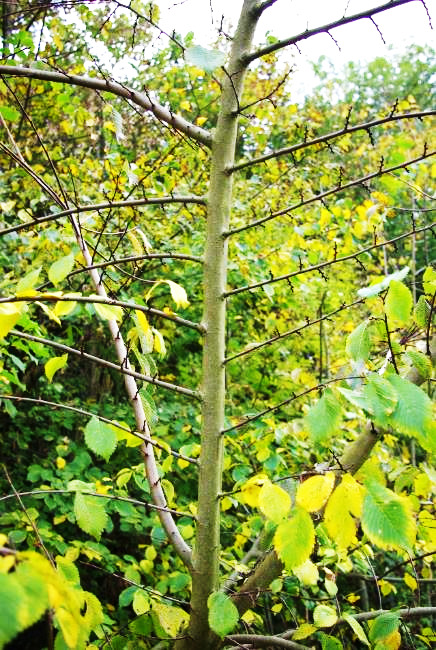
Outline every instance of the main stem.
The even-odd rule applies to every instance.
[[[200,461],[197,534],[193,556],[191,613],[189,636],[181,646],[190,650],[204,650],[215,646],[216,639],[209,629],[207,599],[212,592],[218,589],[220,541],[220,497],[222,478],[223,441],[225,389],[225,322],[226,310],[225,299],[228,245],[224,233],[228,230],[232,196],[232,176],[228,171],[234,163],[237,131],[239,101],[242,91],[246,65],[242,63],[243,57],[248,54],[257,21],[256,0],[245,0],[233,42],[229,61],[223,82],[221,104],[212,147],[210,187],[209,191],[207,233],[204,260],[204,311],[203,322],[205,329],[203,360],[203,422]]]

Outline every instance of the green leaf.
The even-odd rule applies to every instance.
[[[342,617],[349,625],[359,640],[366,645],[370,647],[370,644],[364,630],[358,621],[354,617],[347,613],[342,613]]]
[[[269,481],[266,481],[261,488],[259,495],[259,505],[260,509],[267,518],[276,523],[279,523],[288,512],[291,506],[291,500],[288,493],[278,486],[273,484]]]
[[[342,650],[343,646],[340,640],[335,637],[322,633],[320,634],[321,644],[321,650]]]
[[[415,521],[410,503],[407,498],[398,496],[394,492],[374,481],[367,481],[366,485],[367,493],[364,498],[361,523],[363,531],[372,542],[382,548],[387,549],[391,548],[402,549],[412,547],[415,538],[416,530]]]
[[[337,622],[338,618],[337,613],[335,609],[329,606],[321,604],[315,607],[313,614],[314,623],[318,627],[331,627]]]
[[[390,284],[387,296],[385,302],[385,312],[389,319],[395,319],[404,324],[409,319],[413,304],[413,298],[409,289],[401,282],[393,279]]]
[[[406,379],[394,374],[387,376],[388,380],[395,390],[398,397],[398,401],[395,409],[388,420],[389,425],[402,433],[415,437],[423,448],[431,452],[436,452],[436,432],[435,423],[432,416],[432,405],[431,401],[424,391],[420,388]]]
[[[84,431],[86,444],[94,453],[102,457],[107,461],[115,450],[117,445],[117,435],[114,429],[110,424],[103,422],[94,416],[87,424]]]
[[[56,372],[66,366],[68,358],[68,354],[67,353],[59,357],[54,357],[47,361],[44,367],[46,377],[51,384],[53,377]]]
[[[103,498],[87,495],[77,492],[75,496],[74,505],[74,512],[77,523],[82,530],[99,540],[108,520],[107,515],[105,511]]]
[[[74,253],[70,253],[70,254],[61,258],[55,262],[51,265],[48,272],[48,276],[50,281],[53,285],[59,284],[72,270],[74,266],[74,259],[75,261]]]
[[[20,119],[21,113],[16,108],[8,106],[0,106],[0,113],[5,120],[8,120],[14,122],[18,121]]]
[[[209,597],[207,602],[208,608],[208,620],[210,628],[219,636],[223,638],[235,628],[239,619],[239,614],[236,607],[228,596],[222,592],[213,592]]]
[[[15,290],[16,294],[24,293],[29,290],[34,288],[38,280],[42,267],[37,267],[39,268],[34,269],[24,276],[24,277],[20,279],[17,285]]]
[[[93,304],[96,313],[104,320],[115,320],[119,323],[123,317],[123,311],[121,307],[102,303],[97,303],[97,302]],[[99,297],[97,296],[90,296],[93,297]]]
[[[0,574],[0,601],[2,605],[0,609],[0,648],[3,648],[5,644],[13,638],[24,626],[20,620],[20,616],[23,602],[26,598],[24,588],[18,582],[14,574]]]
[[[358,326],[347,338],[346,345],[346,353],[355,361],[367,361],[369,357],[370,347],[370,339],[368,329],[370,322],[366,320]]]
[[[56,556],[56,565],[58,573],[63,576],[66,581],[80,586],[80,576],[77,568],[72,561],[62,556]]]
[[[408,348],[405,357],[410,360],[412,364],[416,369],[421,376],[426,379],[431,377],[432,370],[432,366],[431,359],[426,355],[419,351],[412,348]]]
[[[401,270],[393,273],[385,277],[381,282],[359,290],[357,292],[360,297],[365,298],[372,297],[378,294],[383,290],[387,289],[392,280],[400,281],[407,275],[410,269],[406,266]]]
[[[204,70],[207,72],[211,72],[220,66],[222,66],[225,60],[225,54],[216,49],[211,50],[204,48],[201,46],[193,46],[185,49],[185,59],[188,64],[195,66]]]
[[[421,328],[426,328],[427,326],[430,315],[430,307],[424,295],[421,295],[419,298],[414,310],[414,319],[417,325]]]
[[[387,612],[375,618],[369,632],[369,638],[372,643],[375,643],[382,640],[390,635],[398,629],[400,624],[400,616],[394,612]]]
[[[327,388],[319,400],[309,411],[306,417],[306,422],[312,439],[317,443],[321,443],[327,440],[331,435],[337,431],[341,418],[341,414],[342,408],[331,389]]]
[[[315,533],[313,523],[311,517],[303,508],[297,507],[292,511],[293,513],[291,517],[279,525],[274,536],[274,546],[279,557],[283,562],[287,570],[291,570],[300,566],[309,558],[314,546],[315,540]]]
[[[141,589],[137,589],[134,594],[133,599],[132,606],[135,613],[138,616],[142,615],[150,610],[150,599],[149,595],[145,591]]]
[[[397,392],[390,382],[385,378],[375,373],[370,373],[366,382],[363,387],[362,392],[363,399],[366,404],[365,410],[377,421],[382,423],[386,422],[385,418],[393,413],[398,402],[398,396]]]
[[[84,616],[84,622],[88,630],[92,630],[103,623],[104,619],[104,616],[101,603],[95,595],[89,592],[84,591],[83,593],[85,604],[86,610]]]
[[[423,288],[426,295],[432,296],[436,291],[436,270],[430,266],[426,268],[426,269],[423,275]]]

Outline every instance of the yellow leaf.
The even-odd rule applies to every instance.
[[[162,335],[159,331],[154,328],[153,327],[154,341],[154,349],[157,353],[162,355],[163,357],[166,353],[166,348],[164,340]]]
[[[60,302],[56,302],[55,307],[53,311],[56,316],[61,317],[67,315],[73,311],[77,304],[77,302],[73,301],[72,302],[68,301],[58,301]]]
[[[416,590],[418,586],[416,579],[410,574],[406,572],[404,575],[404,581],[407,586],[412,590]]]
[[[315,512],[321,509],[329,497],[334,485],[335,477],[334,472],[328,472],[324,475],[319,475],[311,477],[299,485],[296,496],[296,503],[309,512]]]
[[[169,285],[172,298],[176,304],[178,308],[185,308],[191,303],[189,303],[185,289],[180,285],[170,280],[164,281]]]
[[[80,627],[77,621],[71,612],[61,607],[57,607],[55,616],[63,635],[65,642],[69,648],[76,648],[80,631]]]
[[[246,504],[252,507],[258,507],[259,503],[259,495],[261,487],[267,479],[265,475],[261,474],[250,478],[242,487],[240,493],[240,498],[241,502]]]
[[[140,329],[141,329],[143,333],[145,333],[151,329],[147,319],[145,315],[142,311],[136,310],[135,311],[135,315],[137,320],[137,324]]]
[[[115,320],[118,322],[122,320],[123,315],[123,311],[121,307],[107,304],[99,303],[93,303],[96,313],[104,320]],[[100,297],[92,295],[91,298]]]
[[[189,101],[185,100],[183,100],[180,104],[181,109],[187,111],[191,110],[191,105]]]
[[[311,585],[313,586],[317,584],[319,577],[319,573],[317,568],[315,564],[309,559],[300,566],[293,569],[293,572],[302,584],[307,585]]]
[[[0,305],[0,339],[4,338],[15,325],[19,319],[21,315],[21,311],[23,303],[5,303]]]
[[[345,474],[340,485],[336,487],[327,504],[325,511],[324,521],[329,535],[340,548],[346,548],[352,543],[356,533],[356,524],[354,519],[351,515],[358,518],[361,514],[364,490],[351,475]]]
[[[58,457],[57,456],[56,461],[57,468],[61,470],[62,469],[66,466],[66,462],[64,458],[60,457]]]
[[[207,120],[207,118],[203,116],[199,116],[196,120],[197,125],[202,126]],[[436,168],[436,165],[435,166]]]
[[[47,378],[50,383],[51,383],[54,375],[58,370],[63,368],[66,364],[68,359],[68,354],[65,354],[59,357],[53,357],[46,363],[44,367]]]
[[[260,490],[258,498],[259,498],[259,508],[267,518],[271,520],[275,523],[279,523],[282,518],[289,512],[291,505],[291,500],[288,493],[278,486],[273,484],[269,481],[265,481]]]
[[[382,639],[380,642],[376,643],[374,650],[398,650],[401,646],[401,635],[397,629],[388,636]]]
[[[317,627],[312,624],[306,623],[304,623],[296,630],[292,636],[293,641],[294,640],[302,640],[308,637],[317,631]]]

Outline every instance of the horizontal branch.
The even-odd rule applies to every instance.
[[[195,517],[192,513],[186,512],[182,512],[166,507],[160,506],[128,497],[124,497],[116,495],[112,495],[89,491],[80,491],[80,494],[113,500],[126,502],[143,507],[147,509],[152,509],[167,512],[177,516],[185,516],[195,519]],[[0,497],[0,501],[18,497],[27,496],[43,495],[52,494],[76,494],[78,490],[60,489],[50,489],[46,490],[39,490],[20,492],[3,496]]]
[[[383,609],[372,611],[364,612],[352,615],[353,618],[358,621],[365,621],[374,619],[383,614],[390,613],[394,613],[402,618],[434,616],[436,613],[436,607],[427,607],[404,608],[397,610],[383,610]],[[336,624],[348,622],[344,619],[340,618]]]
[[[67,278],[70,278],[75,275],[95,269],[106,268],[106,267],[118,265],[124,263],[133,263],[146,260],[170,260],[174,259],[175,260],[190,261],[202,264],[203,262],[201,257],[172,253],[156,253],[154,254],[148,254],[119,258],[115,258],[109,261],[93,264],[74,271],[68,274]]]
[[[289,336],[300,332],[308,327],[329,319],[336,314],[344,310],[352,307],[358,304],[364,303],[364,299],[360,299],[348,304],[342,304],[339,308],[312,321],[309,321],[300,326],[282,333],[278,333],[277,335],[252,346],[232,355],[228,356],[223,363],[227,363],[241,357],[256,351],[279,340],[281,340]]]
[[[158,119],[182,133],[191,139],[208,147],[212,145],[212,136],[208,131],[188,121],[161,105],[146,92],[140,92],[108,79],[102,79],[76,75],[50,70],[12,66],[0,65],[0,75],[15,77],[22,77],[57,83],[83,87],[102,92],[107,92],[126,99],[150,112]]]
[[[339,377],[329,380],[327,380],[308,389],[298,394],[292,393],[291,397],[284,400],[275,405],[271,406],[252,416],[247,417],[237,424],[222,430],[223,435],[240,428],[270,413],[278,411],[283,407],[300,398],[314,391],[323,389],[327,385],[347,379],[362,379],[362,375],[355,376]]]
[[[62,351],[68,353],[75,355],[104,367],[115,370],[122,374],[141,380],[177,393],[197,399],[201,399],[200,395],[196,391],[170,383],[162,381],[156,378],[124,368],[122,364],[118,365],[109,361],[59,343],[12,329],[9,333],[14,336],[46,345]]]
[[[325,143],[336,138],[362,130],[367,131],[375,127],[392,121],[396,121],[406,119],[421,119],[425,117],[436,115],[436,110],[430,110],[405,114],[395,115],[391,115],[365,123],[352,126],[347,126],[338,130],[315,138],[308,141],[304,141],[294,145],[276,150],[268,154],[249,160],[241,162],[231,167],[228,171],[230,173],[264,162],[271,159],[290,154],[294,154],[297,151],[319,144]]]
[[[408,3],[415,0],[392,0],[382,5],[348,16],[344,16],[337,20],[316,28],[308,29],[297,35],[276,42],[268,46],[261,48],[254,52],[243,57],[243,61],[247,64],[261,57],[307,39],[315,35],[323,33],[329,34],[331,30],[339,27],[365,18],[370,19],[375,15],[398,6]]]
[[[110,298],[97,296],[78,296],[65,294],[61,296],[47,293],[38,294],[26,296],[26,295],[3,297],[0,298],[0,303],[27,302],[59,302],[57,301],[97,304],[106,304],[112,306],[118,306],[130,310],[136,310],[172,321],[178,324],[198,331],[203,334],[206,331],[203,325],[184,319],[174,314],[146,306],[128,302],[115,300]]]
[[[291,650],[308,650],[308,646],[304,646],[291,640],[286,639],[276,636],[272,636],[252,634],[233,634],[225,637],[225,641],[233,643],[233,645],[239,648],[244,644],[243,647],[247,647],[246,643],[251,648],[283,648]]]
[[[111,425],[113,427],[129,433],[147,443],[177,458],[179,458],[193,464],[198,464],[198,460],[174,451],[167,445],[164,445],[144,434],[138,431],[130,429],[129,427],[121,425],[117,422],[98,414],[64,404],[40,399],[4,394],[0,394],[0,399],[6,399],[10,401],[23,402],[60,409],[72,411],[88,417],[94,417],[101,421]]]
[[[256,227],[281,216],[286,215],[299,208],[323,199],[331,195],[348,189],[355,186],[363,184],[373,179],[400,169],[404,169],[413,164],[435,155],[436,151],[427,152],[425,146],[423,154],[415,158],[400,164],[387,168],[380,167],[377,171],[344,184],[341,184],[331,189],[314,196],[308,199],[276,212],[273,212],[268,216],[245,225],[228,231],[223,233],[223,237],[228,237],[249,229]]]
[[[318,271],[332,265],[350,260],[355,259],[360,255],[375,249],[393,244],[401,240],[425,231],[430,230],[436,227],[436,221],[430,224],[403,234],[386,241],[373,244],[352,254],[337,258],[304,268],[276,277],[270,278],[266,280],[229,291],[224,294],[225,297],[233,296],[242,292],[251,290],[277,282],[290,279],[297,276],[310,272]]]
[[[27,222],[8,227],[0,230],[0,236],[8,234],[12,232],[18,232],[27,228],[33,228],[39,224],[57,220],[63,217],[86,212],[100,211],[105,209],[126,208],[148,205],[155,205],[159,206],[169,204],[179,203],[184,204],[190,203],[206,205],[206,199],[199,196],[169,196],[167,197],[153,197],[147,198],[104,202],[96,204],[80,206],[49,215]]]

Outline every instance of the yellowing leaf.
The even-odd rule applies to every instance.
[[[416,525],[410,501],[405,497],[401,497],[373,480],[366,483],[367,491],[364,501],[362,513],[362,529],[371,541],[381,548],[388,549],[392,548],[401,549],[412,547],[416,533]]]
[[[71,313],[75,308],[78,302],[72,301],[59,301],[55,303],[54,314],[59,317],[65,316]]]
[[[61,258],[52,264],[49,269],[48,274],[49,279],[52,284],[55,285],[61,282],[72,270],[74,266],[74,253],[70,253],[70,254]]]
[[[335,477],[334,472],[328,472],[324,475],[319,475],[311,477],[299,485],[296,496],[296,500],[297,504],[309,512],[315,512],[321,509],[329,497],[334,485]]]
[[[303,623],[294,633],[292,636],[292,640],[302,640],[310,636],[319,629],[315,625],[307,623]]]
[[[178,284],[170,280],[164,281],[169,285],[172,298],[176,304],[177,308],[186,308],[190,304],[188,300],[186,292],[184,288]]]
[[[62,469],[66,466],[66,461],[65,459],[61,457],[57,457],[56,460],[56,464],[57,468],[61,470]]]
[[[342,618],[347,622],[354,632],[359,640],[366,645],[371,646],[362,627],[358,621],[354,617],[347,613],[343,613]]]
[[[159,331],[154,328],[153,327],[154,343],[154,350],[159,354],[163,356],[166,354],[166,348],[164,340],[162,335]]]
[[[60,320],[54,311],[45,304],[38,301],[34,303],[39,306],[46,314],[50,319],[55,321],[58,325],[62,325]]]
[[[374,650],[399,650],[401,647],[401,633],[397,630],[391,634],[386,637],[380,642],[379,642],[374,646]]]
[[[297,577],[302,584],[307,585],[311,585],[313,586],[317,584],[319,578],[319,574],[317,566],[309,559],[300,566],[293,569],[293,572]]]
[[[141,311],[137,310],[135,310],[136,320],[137,318],[137,324],[140,329],[144,333],[148,332],[151,329],[145,314]]]
[[[35,289],[34,288],[37,283],[42,267],[38,267],[30,272],[20,279],[17,285],[15,293],[17,294],[29,295],[29,290]]]
[[[0,305],[0,339],[4,338],[15,325],[19,319],[21,315],[21,311],[23,303],[5,303]]]
[[[150,609],[150,598],[146,592],[140,589],[135,591],[133,599],[132,604],[133,609],[136,615],[139,616],[149,611]]]
[[[354,519],[351,515],[359,518],[361,514],[364,490],[360,484],[349,474],[345,474],[340,485],[336,487],[327,504],[325,511],[324,522],[329,535],[339,548],[347,548],[354,540],[356,533],[356,524]]]
[[[259,503],[259,496],[261,487],[266,480],[266,476],[262,474],[250,478],[241,488],[240,493],[240,501],[252,507],[258,507]]]
[[[57,371],[64,367],[67,363],[68,358],[68,354],[65,354],[59,357],[54,357],[47,361],[44,367],[47,378],[50,383],[51,383],[54,375]]]
[[[317,627],[331,627],[337,622],[338,618],[336,610],[329,606],[325,605],[319,605],[314,609],[313,616],[314,622]]]
[[[93,303],[96,313],[104,320],[114,320],[118,322],[122,320],[123,315],[123,311],[121,307],[107,304],[99,303]],[[99,296],[91,296],[91,298],[95,297]]]
[[[155,625],[158,621],[158,631],[160,627],[163,633],[161,637],[175,637],[182,626],[185,626],[189,619],[189,615],[185,611],[180,608],[167,605],[165,603],[153,602],[152,605],[152,618]]]
[[[405,571],[404,577],[404,581],[407,586],[412,590],[416,590],[418,586],[416,579],[409,573]]]
[[[291,506],[291,499],[287,492],[278,486],[273,484],[269,481],[266,481],[261,488],[259,495],[259,507],[260,509],[266,517],[276,523],[279,523],[288,512]]]

